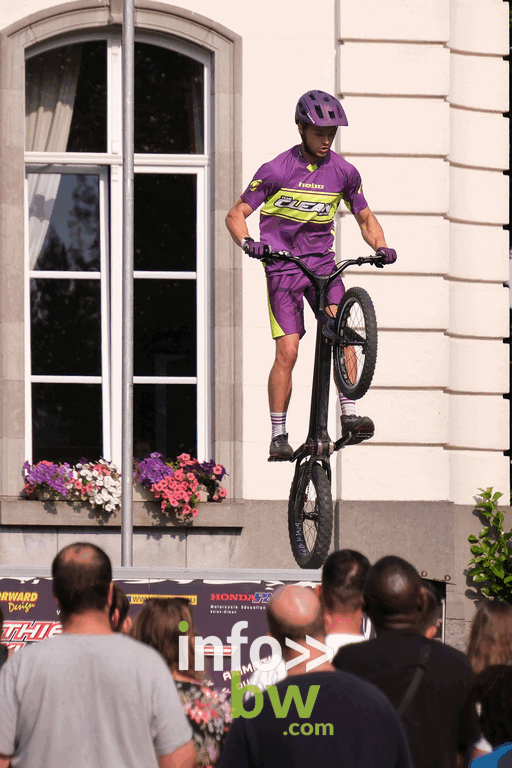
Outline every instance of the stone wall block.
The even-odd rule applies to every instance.
[[[449,92],[449,65],[450,51],[439,44],[376,43],[370,42],[347,42],[339,48],[339,80],[341,93],[350,94],[358,93],[409,96],[407,95],[444,96]]]
[[[475,504],[474,498],[478,493],[478,488],[493,487],[495,491],[499,491],[505,494],[505,501],[508,500],[508,492],[510,480],[510,459],[499,451],[469,450],[450,450],[451,477],[450,482],[450,499],[457,504]]]
[[[448,337],[441,331],[436,332],[383,331],[379,332],[379,349],[376,370],[372,386],[381,387],[445,387],[448,380]]]
[[[452,0],[449,4],[450,12],[450,32],[449,45],[451,49],[467,52],[494,54],[504,56],[509,54],[509,38],[508,34],[509,18],[509,5],[499,0]]]
[[[509,403],[500,395],[462,395],[451,393],[449,397],[450,401],[449,434],[450,445],[456,448],[498,450],[504,451],[508,449],[509,439]]]
[[[449,222],[449,272],[452,277],[474,280],[504,282],[509,279],[509,236],[507,231],[500,226],[484,226],[467,223]]]
[[[471,111],[464,109],[451,108],[450,113],[450,130],[451,136],[449,160],[453,163],[472,167],[504,170],[508,169],[509,137],[509,120],[501,114],[484,112]]]
[[[456,392],[490,393],[501,394],[509,392],[509,348],[502,340],[450,338],[450,368],[449,389]],[[489,369],[485,362],[487,360],[492,360],[492,375],[489,375]]]
[[[509,197],[509,179],[500,172],[456,167],[452,166],[450,170],[450,197],[449,216],[454,219],[469,222],[504,225],[508,223],[509,213],[508,201]]]
[[[450,148],[450,108],[447,102],[440,98],[430,98],[418,99],[351,95],[344,98],[343,105],[350,124],[339,133],[339,144],[341,154],[351,153],[366,154],[371,147],[372,152],[382,154],[447,156]],[[393,125],[393,130],[381,129],[381,125]]]
[[[449,14],[447,0],[419,0],[413,4],[404,3],[403,0],[360,0],[355,14],[353,4],[346,0],[340,0],[340,17],[338,34],[341,39],[362,38],[362,19],[364,19],[364,38],[370,40],[389,40],[434,41],[445,42],[449,35]]]
[[[349,500],[377,500],[412,501],[419,500],[428,501],[447,499],[449,491],[449,469],[448,454],[442,447],[432,446],[397,446],[373,445],[362,443],[353,450],[344,450],[342,458],[342,498]]]
[[[485,338],[507,338],[509,334],[509,318],[508,289],[498,284],[453,281],[449,283],[450,289],[450,316],[449,331],[453,334],[468,337],[473,336]]]
[[[479,110],[487,110],[504,113],[508,111],[509,92],[508,87],[508,63],[500,58],[465,55],[452,53],[450,59],[450,77],[449,100],[451,104]]]
[[[448,208],[449,194],[449,164],[441,158],[363,157],[353,157],[347,154],[346,159],[357,167],[362,177],[364,193],[370,207],[376,213],[445,214]]]

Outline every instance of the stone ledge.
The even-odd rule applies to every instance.
[[[97,526],[115,528],[121,527],[121,512],[107,513],[94,510],[88,503],[59,501],[36,501],[3,496],[0,500],[0,525],[6,526],[85,527]],[[187,529],[192,528],[244,528],[244,503],[200,503],[198,510],[199,514],[188,522],[181,522],[162,513],[159,502],[141,501],[133,501],[133,528],[144,527],[175,528]]]

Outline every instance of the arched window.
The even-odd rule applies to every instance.
[[[2,402],[0,495],[18,497],[25,459],[72,459],[101,454],[120,462],[121,408],[121,255],[122,209],[121,14],[115,3],[84,7],[80,0],[43,10],[2,30],[0,37],[0,107],[6,119],[0,121],[0,144],[4,150],[0,170],[0,383]],[[135,0],[136,21],[135,318],[135,454],[156,450],[172,456],[184,448],[228,466],[231,497],[241,498],[240,446],[242,427],[241,402],[241,272],[234,257],[236,250],[222,221],[241,186],[239,145],[241,38],[216,22],[186,10],[146,0]]]
[[[27,431],[32,460],[76,461],[104,456],[120,463],[121,447],[122,188],[121,39],[96,36],[28,50],[26,66],[26,115],[25,138],[28,211],[27,261],[29,342],[27,351],[29,417]],[[137,37],[135,48],[135,102],[134,453],[139,458],[155,451],[171,457],[185,452],[205,458],[211,456],[211,378],[208,351],[211,347],[209,266],[210,262],[210,94],[211,58],[208,52],[176,40]]]

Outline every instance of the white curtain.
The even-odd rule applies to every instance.
[[[27,62],[26,111],[25,131],[26,135],[26,150],[42,152],[65,152],[70,130],[81,58],[82,45],[71,45],[42,54]],[[34,268],[44,243],[58,190],[60,181],[60,174],[35,174],[29,174],[28,183],[29,207],[29,257],[30,269]]]

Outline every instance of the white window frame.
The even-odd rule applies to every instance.
[[[102,315],[102,377],[43,377],[31,375],[30,324],[30,277],[43,276],[90,279],[92,273],[53,273],[29,272],[28,249],[28,234],[25,238],[25,267],[28,277],[25,281],[25,350],[26,456],[32,462],[32,407],[31,384],[38,381],[102,383],[103,425],[103,455],[121,466],[121,344],[122,292],[120,280],[109,279],[109,275],[121,274],[119,268],[122,258],[122,169],[121,41],[119,36],[92,32],[46,43],[31,49],[31,56],[70,44],[105,39],[107,43],[107,153],[25,152],[26,173],[52,170],[59,173],[101,173],[101,178],[110,172],[110,182],[106,184],[100,210],[102,246],[106,253],[102,269]],[[209,266],[211,257],[211,172],[212,118],[210,98],[211,54],[192,43],[155,34],[136,34],[136,41],[170,49],[199,61],[204,67],[204,155],[187,155],[135,154],[135,173],[191,173],[197,176],[197,258],[196,273],[162,272],[136,272],[134,278],[161,279],[196,279],[197,343],[196,377],[134,377],[134,383],[196,383],[197,423],[197,453],[199,460],[211,459],[213,447],[211,414],[213,405],[211,345],[211,270]],[[107,192],[110,200],[110,229],[106,220]],[[105,325],[111,325],[106,339],[103,335]],[[25,210],[28,221],[27,192]],[[104,307],[104,293],[107,303]]]

